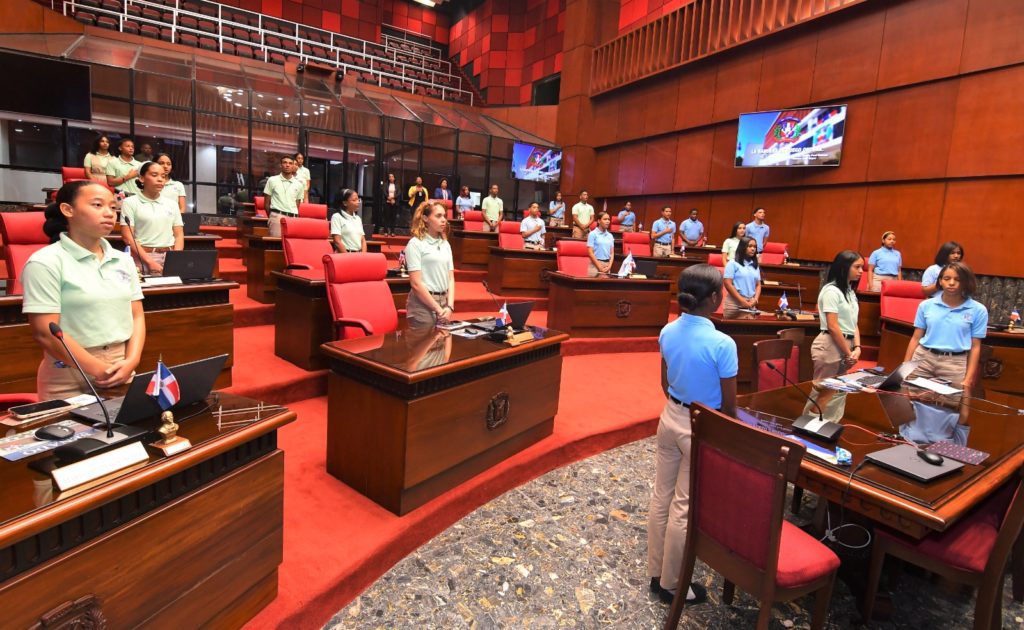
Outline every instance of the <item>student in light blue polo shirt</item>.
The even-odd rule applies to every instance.
[[[764,209],[759,207],[755,209],[752,216],[754,220],[746,224],[746,235],[756,240],[758,253],[763,251],[765,242],[767,241],[770,235],[770,226],[765,221],[766,213]]]
[[[869,289],[878,293],[881,289],[881,281],[886,280],[902,280],[902,257],[900,252],[895,249],[896,237],[895,233],[887,230],[882,236],[882,246],[876,250],[870,255],[867,268]]]
[[[698,220],[698,212],[697,208],[692,208],[687,219],[681,222],[679,228],[686,246],[698,246],[704,235],[704,226],[702,222]]]
[[[651,237],[654,242],[652,254],[656,257],[669,257],[672,253],[672,245],[676,230],[676,225],[672,220],[672,209],[669,205],[662,208],[662,216],[653,223],[651,231]]]
[[[738,372],[737,346],[734,340],[716,329],[709,318],[722,302],[722,277],[716,268],[705,263],[686,268],[678,279],[678,301],[682,315],[662,329],[658,340],[662,356],[662,386],[668,398],[660,416],[657,435],[656,473],[648,520],[648,572],[651,590],[668,604],[683,585],[679,585],[681,561],[686,540],[690,482],[691,428],[689,404],[699,402],[733,417],[736,412],[736,376]],[[687,591],[686,604],[694,604],[705,600],[706,590],[692,583]]]
[[[921,281],[922,289],[926,296],[933,296],[940,288],[938,282],[940,272],[942,267],[949,263],[963,261],[964,255],[964,250],[961,244],[954,241],[948,241],[941,246],[935,256],[934,263],[924,270]]]
[[[632,209],[631,202],[626,201],[624,207],[618,214],[619,224],[623,232],[633,232],[635,229],[636,217],[635,213]]]
[[[614,238],[610,231],[610,214],[604,210],[598,214],[597,221],[597,227],[589,233],[587,240],[588,248],[588,253],[590,260],[588,264],[588,275],[595,278],[601,273],[610,273],[614,258]]]
[[[757,259],[757,244],[750,236],[741,237],[734,261],[727,263],[724,272],[724,282],[726,290],[725,303],[723,313],[724,317],[736,317],[742,314],[741,309],[756,309],[761,291],[761,276]]]
[[[976,290],[976,280],[974,274],[964,263],[954,262],[943,266],[939,278],[940,293],[919,304],[914,323],[915,330],[907,349],[904,361],[916,361],[920,364],[911,377],[938,378],[950,381],[952,386],[968,390],[976,383],[980,354],[981,341],[986,335],[988,320],[987,309],[971,297]]]
[[[565,206],[560,190],[555,192],[555,199],[549,202],[549,226],[552,227],[564,226]]]

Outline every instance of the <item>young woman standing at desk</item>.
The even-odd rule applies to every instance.
[[[172,179],[171,175],[173,167],[171,159],[169,155],[165,153],[158,153],[154,160],[157,164],[163,168],[165,177],[164,187],[161,191],[161,197],[173,202],[178,208],[180,213],[184,214],[186,209],[186,195],[184,187],[182,183]]]
[[[588,234],[587,241],[589,261],[588,266],[588,277],[596,277],[602,273],[606,274],[610,273],[614,259],[614,238],[609,230],[611,221],[610,215],[606,210],[597,214],[597,227]]]
[[[88,177],[94,181],[105,184],[107,183],[106,174],[106,167],[109,161],[113,156],[109,152],[110,143],[109,138],[105,135],[100,135],[94,141],[92,147],[92,151],[85,156],[84,161],[84,167],[87,173]]]
[[[940,289],[938,279],[942,267],[949,263],[958,262],[962,262],[964,257],[964,251],[962,246],[958,243],[954,241],[948,241],[941,246],[936,254],[934,263],[924,271],[921,282],[923,291],[926,296],[932,296]]]
[[[964,263],[955,262],[944,265],[939,276],[940,293],[924,301],[919,305],[914,322],[915,329],[907,349],[904,361],[914,360],[920,364],[911,377],[938,378],[950,381],[952,386],[968,390],[976,383],[980,354],[981,340],[987,335],[988,313],[985,307],[971,298],[977,288],[974,274]]]
[[[753,238],[745,236],[740,240],[735,259],[726,264],[724,274],[724,283],[726,291],[723,315],[727,317],[737,317],[740,313],[740,309],[756,309],[761,291],[761,276],[757,260],[757,243]]]
[[[859,360],[861,354],[860,335],[858,327],[859,305],[855,290],[863,271],[864,261],[860,254],[851,250],[844,250],[836,255],[827,273],[826,282],[819,292],[817,304],[820,320],[820,332],[811,345],[811,356],[813,363],[813,379],[817,381],[843,374]]]
[[[868,282],[869,290],[876,292],[881,291],[881,281],[886,280],[902,280],[902,257],[900,252],[895,249],[896,237],[895,233],[887,230],[882,236],[881,242],[882,246],[871,254],[868,261]]]
[[[146,162],[140,169],[139,183],[140,193],[122,202],[122,223],[121,232],[124,242],[128,244],[145,273],[161,275],[167,250],[180,251],[184,249],[184,232],[182,216],[177,205],[161,195],[165,180],[164,169],[155,162]]]
[[[405,249],[406,262],[411,284],[411,290],[407,299],[407,320],[411,326],[432,326],[436,323],[447,321],[454,312],[455,291],[454,270],[452,251],[446,235],[447,210],[443,204],[424,202],[418,206],[414,213],[410,230],[412,235]]]
[[[746,234],[745,222],[736,222],[732,228],[730,237],[724,240],[722,247],[722,255],[725,263],[733,261],[740,241]]]
[[[97,388],[115,387],[129,381],[140,359],[146,333],[138,275],[130,257],[114,249],[104,238],[112,231],[116,218],[116,200],[106,187],[88,180],[67,183],[58,191],[56,201],[46,209],[44,229],[52,244],[34,253],[24,267],[22,280],[24,287],[23,311],[27,316],[34,337],[45,353],[37,374],[37,392],[41,399],[48,400],[88,393],[88,387],[60,343],[49,331],[50,322],[59,324],[64,332],[64,340]]]
[[[734,417],[736,411],[736,377],[738,370],[738,355],[735,341],[715,328],[709,317],[722,303],[722,278],[718,269],[706,264],[700,264],[684,269],[678,280],[678,301],[682,315],[662,329],[659,338],[662,361],[662,387],[668,399],[661,413],[657,431],[656,473],[648,520],[648,570],[650,589],[670,604],[679,586],[679,574],[686,536],[689,503],[691,440],[690,404],[698,402]],[[686,596],[688,604],[703,602],[707,594],[703,587],[691,583]]]
[[[335,250],[340,253],[365,253],[367,249],[362,219],[359,215],[360,200],[356,191],[349,189],[343,189],[340,196],[342,206],[340,210],[332,215],[330,222],[330,234]]]

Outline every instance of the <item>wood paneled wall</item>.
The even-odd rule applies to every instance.
[[[884,230],[894,229],[907,266],[921,268],[929,264],[939,243],[952,238],[964,244],[971,267],[983,274],[1024,276],[1013,250],[998,238],[1017,220],[1024,196],[1024,3],[1019,0],[904,0],[897,2],[870,2],[588,101],[586,108],[576,98],[560,107],[556,136],[566,151],[563,190],[587,189],[614,210],[629,198],[648,226],[664,203],[681,212],[698,207],[715,243],[722,241],[734,221],[748,219],[754,206],[765,206],[774,239],[788,242],[793,257],[828,261],[842,247],[872,252]],[[736,117],[743,112],[825,103],[849,104],[842,165],[835,168],[783,169],[735,169]],[[588,75],[582,57],[567,54],[563,80],[563,100],[570,76]]]

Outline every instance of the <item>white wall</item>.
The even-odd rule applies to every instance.
[[[193,171],[194,177],[198,178],[198,173],[216,173],[217,147],[208,145],[199,145],[196,149],[196,162]],[[217,186],[199,186],[195,203],[198,211],[207,214],[215,214],[217,210]]]

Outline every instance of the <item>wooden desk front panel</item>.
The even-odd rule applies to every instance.
[[[557,269],[556,252],[544,251],[510,250],[491,247],[488,265],[488,280],[491,291],[498,295],[538,297],[547,296],[549,288],[548,274]]]
[[[768,321],[716,318],[712,320],[716,328],[734,339],[737,345],[738,361],[737,387],[739,392],[750,392],[752,387],[753,345],[757,341],[777,339],[777,331],[788,328],[804,328],[806,334],[800,347],[799,356],[800,363],[799,370],[801,381],[809,380],[813,371],[813,365],[810,356],[810,347],[819,331],[819,321]]]
[[[0,586],[0,602],[7,627],[28,628],[39,622],[42,616],[64,604],[90,595],[96,598],[95,609],[105,618],[108,628],[130,628],[142,626],[239,628],[277,596],[277,568],[283,557],[283,493],[284,453],[278,450],[158,509],[137,518],[26,573],[16,576]],[[111,502],[110,518],[116,517],[117,503]]]
[[[271,274],[275,271],[283,271],[285,267],[285,261],[280,239],[267,240],[261,237],[252,237],[244,240],[249,244],[245,251],[246,260],[247,296],[256,301],[267,304],[274,303],[277,287],[276,277]]]
[[[548,327],[564,331],[575,337],[656,337],[668,320],[670,297],[666,282],[632,281],[627,280],[607,282],[602,288],[581,288],[587,284],[574,286],[575,282],[556,279],[554,275],[550,285],[548,311]]]
[[[879,347],[881,338],[880,327],[880,293],[858,292],[859,315],[857,324],[861,337],[861,345]]]
[[[762,279],[778,281],[782,284],[800,286],[799,296],[801,300],[801,308],[805,310],[816,310],[816,303],[821,284],[821,274],[823,270],[818,267],[814,267],[790,265],[769,265],[763,264],[761,268]],[[790,304],[794,307],[798,304],[794,296],[789,296]]]
[[[488,266],[490,254],[490,248],[497,245],[497,233],[458,230],[453,232],[450,238],[450,242],[453,254],[453,261],[456,269],[486,271]]]

